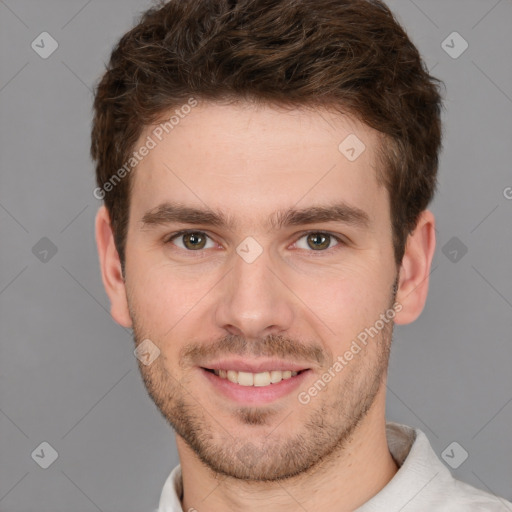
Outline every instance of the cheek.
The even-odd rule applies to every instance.
[[[171,330],[186,317],[189,318],[204,295],[214,284],[215,280],[213,275],[198,275],[167,264],[152,264],[139,258],[141,264],[137,266],[136,261],[132,267],[126,270],[130,279],[126,281],[129,292],[130,306],[139,321],[143,325],[155,336],[169,336]]]
[[[380,314],[389,306],[392,277],[377,265],[372,267],[367,265],[352,265],[337,271],[332,270],[301,276],[296,275],[291,284],[292,288],[305,305],[304,311],[316,324],[321,320],[335,333],[337,339],[345,340],[353,336],[366,327],[373,324]]]

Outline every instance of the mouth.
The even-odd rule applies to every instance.
[[[267,362],[258,365],[239,362],[220,362],[210,367],[200,366],[199,369],[206,380],[211,386],[215,393],[243,405],[259,405],[268,404],[289,395],[300,386],[304,386],[304,381],[313,370],[292,364]]]
[[[297,371],[287,370],[273,370],[255,373],[251,372],[231,370],[202,368],[204,370],[213,374],[222,379],[225,379],[232,383],[248,387],[263,387],[277,384],[284,380],[290,379],[308,370],[306,369]]]

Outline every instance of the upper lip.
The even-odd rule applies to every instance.
[[[199,365],[203,368],[213,370],[230,370],[254,373],[260,373],[273,370],[282,371],[290,370],[291,371],[299,371],[309,369],[308,365],[283,360],[273,359],[243,360],[245,359],[224,359]]]

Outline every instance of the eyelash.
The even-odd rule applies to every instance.
[[[315,251],[313,249],[305,252],[318,253],[328,253],[331,251],[342,248],[343,246],[347,245],[347,242],[338,236],[326,231],[311,230],[301,233],[296,242],[302,238],[311,234],[327,235],[330,237],[335,239],[338,244],[335,246],[328,249]],[[205,232],[198,230],[181,230],[181,231],[173,233],[167,237],[164,242],[166,245],[171,243],[172,241],[181,236],[192,233],[197,233],[205,236],[211,240],[213,239]],[[191,250],[183,249],[176,247],[176,249],[191,253],[197,253],[202,254],[205,249],[200,249],[195,251]]]

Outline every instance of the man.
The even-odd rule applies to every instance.
[[[175,432],[180,461],[163,486],[159,511],[279,510],[374,511],[505,511],[505,501],[453,479],[421,431],[385,421],[385,384],[393,324],[413,323],[424,307],[435,244],[435,219],[427,207],[434,194],[441,138],[439,81],[429,75],[416,49],[384,3],[374,0],[224,1],[172,0],[146,12],[137,26],[122,37],[96,90],[91,152],[96,162],[97,196],[105,200],[97,215],[96,232],[103,281],[111,303],[112,317],[123,326],[133,328],[140,369],[148,392]]]

